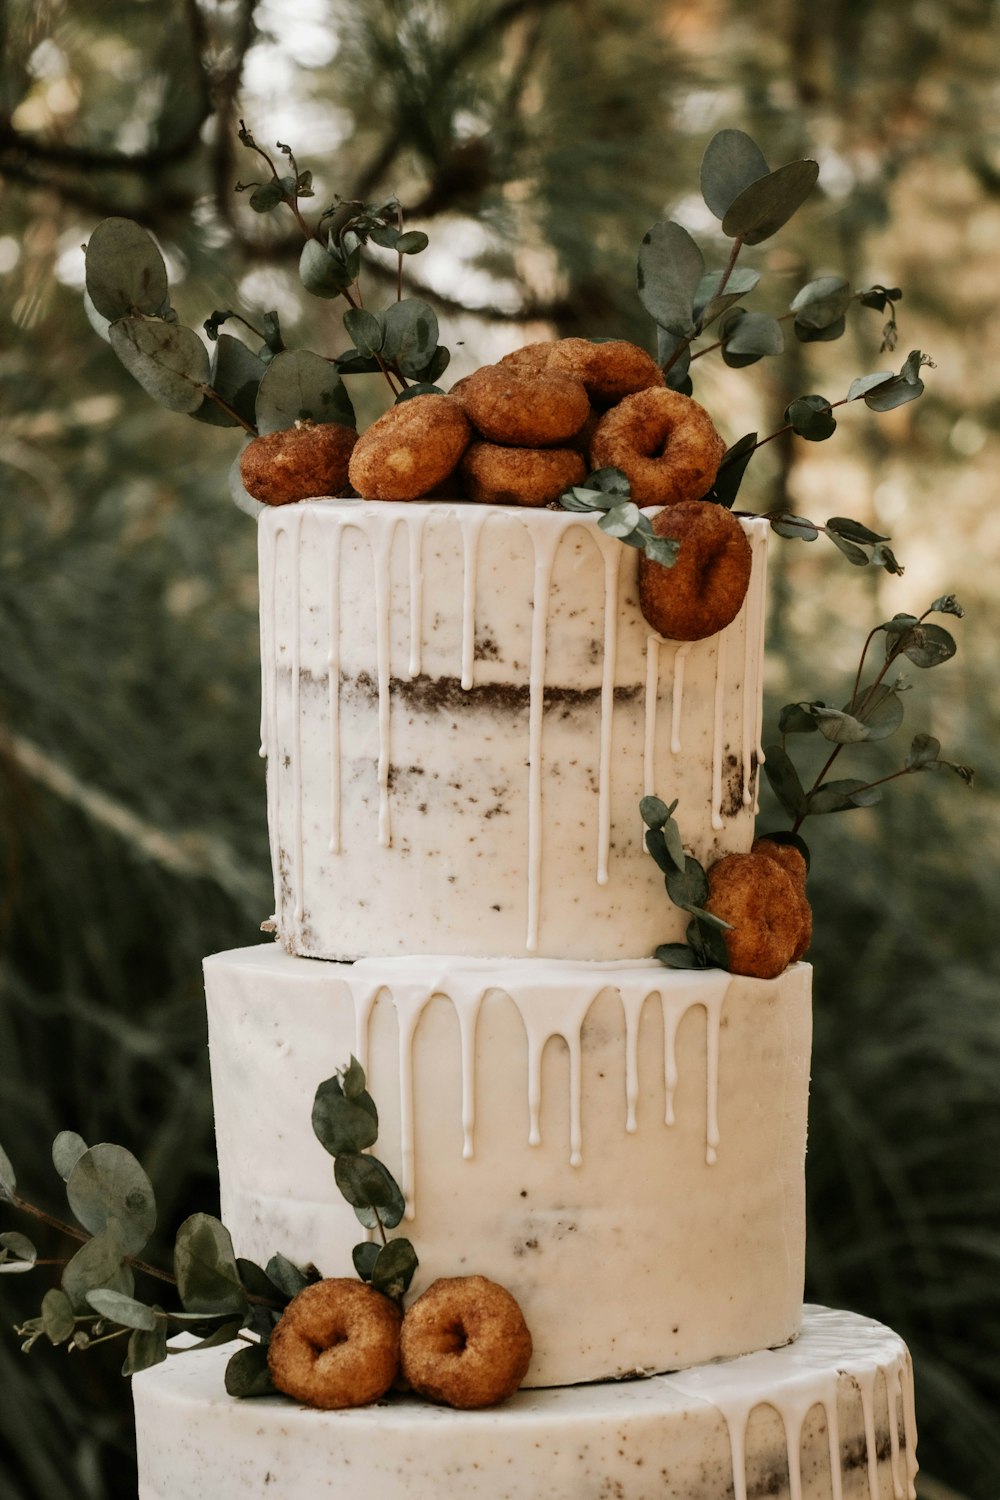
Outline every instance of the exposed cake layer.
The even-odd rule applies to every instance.
[[[637,803],[645,792],[678,801],[682,835],[703,862],[751,846],[759,749],[767,522],[746,522],[755,558],[749,596],[734,624],[710,640],[680,645],[653,634],[637,608],[637,552],[599,529],[594,515],[443,502],[402,504],[331,500],[267,509],[260,518],[262,729],[278,935],[289,951],[341,960],[397,952],[602,959],[639,956],[683,935],[685,917],[665,899],[662,877],[645,853]]]
[[[396,1500],[688,1500],[913,1500],[916,1469],[912,1371],[906,1347],[896,1335],[865,1317],[807,1307],[801,1337],[790,1347],[643,1381],[519,1393],[502,1407],[482,1412],[451,1412],[399,1396],[360,1410],[320,1413],[275,1397],[236,1402],[225,1395],[222,1373],[233,1346],[177,1356],[135,1378],[140,1500],[273,1500],[303,1500],[354,1494]]]
[[[804,1266],[804,1160],[811,1021],[809,966],[797,965],[772,982],[730,976],[721,970],[677,973],[650,961],[595,963],[424,957],[329,964],[293,958],[273,944],[214,956],[205,965],[223,1217],[240,1254],[263,1263],[275,1250],[334,1275],[351,1275],[351,1248],[364,1234],[334,1185],[331,1160],[311,1133],[310,1110],[316,1085],[355,1055],[363,1062],[380,1116],[379,1154],[404,1188],[419,1265],[414,1292],[441,1276],[481,1273],[507,1286],[519,1300],[535,1341],[528,1385],[556,1385],[679,1367],[787,1342],[798,1330]]]

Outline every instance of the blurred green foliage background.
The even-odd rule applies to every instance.
[[[47,1148],[59,1128],[129,1145],[157,1184],[165,1254],[182,1216],[217,1204],[200,980],[202,954],[253,941],[270,900],[262,773],[257,751],[258,680],[254,525],[225,496],[234,436],[161,411],[136,388],[83,317],[81,243],[105,214],[136,216],[161,238],[181,316],[196,325],[216,307],[280,310],[287,339],[329,354],[347,346],[335,307],[308,299],[296,282],[299,240],[290,219],[255,217],[232,185],[255,175],[235,138],[241,114],[263,142],[287,141],[316,176],[316,203],[394,190],[433,243],[412,265],[413,286],[434,301],[455,356],[449,378],[550,331],[652,338],[634,293],[634,248],[651,221],[672,212],[721,260],[696,184],[705,140],[723,125],[749,129],[774,165],[801,154],[821,161],[820,189],[787,229],[744,259],[765,271],[762,305],[779,312],[804,278],[828,272],[902,287],[900,354],[920,346],[936,359],[923,400],[882,418],[851,407],[830,445],[774,442],[754,463],[740,502],[812,515],[847,514],[892,535],[906,577],[850,568],[826,543],[772,542],[770,717],[788,697],[845,701],[860,641],[873,623],[953,589],[967,608],[957,661],[915,679],[901,741],[864,751],[895,766],[918,729],[938,735],[945,755],[977,766],[977,789],[928,775],[892,787],[884,807],[806,825],[814,851],[816,1039],[809,1167],[809,1296],[885,1318],[915,1353],[923,1496],[994,1500],[1000,1488],[1000,1066],[995,914],[1000,896],[996,665],[998,563],[1000,138],[998,5],[992,0],[828,0],[466,0],[160,0],[6,0],[0,90],[0,494],[0,936],[0,1135],[28,1198],[60,1208]],[[25,1364],[12,1334],[0,1339],[0,1442],[7,1450],[3,1500],[120,1500],[135,1493],[129,1396],[117,1344],[81,1357],[40,1345]],[[808,390],[839,397],[854,376],[896,364],[879,352],[879,316],[859,311],[842,342],[799,347],[743,373],[699,362],[696,388],[728,438],[777,427],[786,402]],[[37,1309],[42,1272],[0,1284],[0,1320],[6,1326]],[[360,376],[351,385],[363,421],[379,411],[378,381]]]

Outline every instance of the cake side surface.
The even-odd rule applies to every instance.
[[[441,1275],[483,1274],[507,1287],[521,1304],[535,1343],[528,1385],[556,1385],[672,1368],[787,1342],[799,1328],[804,1265],[804,1160],[810,1040],[810,969],[798,964],[774,982],[736,977],[719,970],[677,974],[650,960],[596,964],[544,960],[496,961],[433,957],[334,964],[298,959],[269,944],[212,957],[205,967],[223,1216],[239,1254],[264,1263],[276,1250],[331,1275],[348,1274],[359,1225],[333,1184],[332,1163],[311,1132],[308,1112],[317,1084],[356,1054],[379,1110],[379,1153],[404,1189],[410,1217],[402,1226],[421,1257],[414,1293]]]
[[[324,1413],[272,1398],[234,1403],[223,1392],[224,1349],[202,1351],[169,1361],[135,1379],[140,1500],[269,1499],[274,1496],[340,1496],[346,1488],[386,1500],[408,1500],[433,1494],[443,1500],[749,1500],[901,1500],[915,1495],[916,1445],[911,1364],[903,1340],[866,1317],[806,1307],[802,1335],[793,1346],[648,1380],[518,1393],[500,1409],[455,1413],[401,1396],[348,1412]]]
[[[683,838],[703,863],[751,847],[759,761],[767,521],[745,522],[754,555],[750,592],[736,620],[718,635],[691,644],[662,640],[638,609],[637,552],[597,528],[595,518],[567,512],[440,502],[399,504],[333,500],[281,507],[260,516],[262,691],[261,744],[268,761],[267,794],[277,932],[286,948],[301,955],[345,960],[391,953],[449,953],[500,957],[635,958],[683,935],[686,918],[664,898],[662,878],[644,851],[637,804],[646,792],[677,800]]]

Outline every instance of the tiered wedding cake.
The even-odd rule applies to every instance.
[[[454,1412],[403,1395],[340,1413],[301,1409],[282,1397],[236,1402],[223,1391],[224,1348],[166,1361],[135,1380],[141,1500],[362,1495],[374,1500],[723,1500],[768,1495],[817,1500],[913,1496],[915,1436],[910,1358],[898,1337],[861,1317],[803,1306],[804,1158],[810,1031],[810,969],[797,963],[774,981],[667,969],[646,955],[684,929],[643,846],[638,801],[644,793],[677,800],[683,839],[703,862],[751,847],[760,745],[766,522],[748,522],[754,577],[739,617],[716,637],[682,646],[651,633],[637,607],[636,552],[569,512],[432,501],[400,504],[338,500],[289,505],[261,515],[262,752],[268,756],[268,807],[279,943],[214,956],[205,963],[223,1214],[239,1254],[261,1260],[277,1249],[332,1276],[349,1275],[357,1221],[333,1188],[329,1160],[309,1129],[314,1088],[355,1053],[380,1111],[380,1151],[402,1186],[419,1263],[415,1293],[438,1277],[483,1273],[518,1298],[535,1343],[525,1388],[500,1408]]]

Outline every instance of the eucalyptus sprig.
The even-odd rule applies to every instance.
[[[666,966],[680,969],[729,968],[728,952],[722,935],[731,925],[704,909],[709,896],[709,885],[705,870],[695,857],[684,849],[679,828],[673,816],[678,804],[676,800],[668,806],[658,797],[649,795],[640,799],[639,810],[646,827],[645,842],[648,851],[664,875],[667,893],[671,901],[690,916],[684,942],[658,945],[653,956]]]
[[[363,1066],[352,1055],[349,1065],[318,1086],[311,1114],[314,1134],[333,1159],[336,1185],[366,1230],[377,1232],[380,1242],[366,1241],[355,1246],[351,1256],[359,1276],[387,1296],[400,1303],[411,1282],[419,1262],[410,1239],[400,1236],[389,1241],[386,1232],[398,1226],[405,1214],[405,1199],[393,1176],[381,1161],[367,1153],[378,1139],[378,1111],[367,1089]]]
[[[700,246],[681,224],[667,219],[652,226],[640,244],[637,268],[637,294],[657,326],[658,357],[670,388],[692,394],[691,362],[717,350],[728,366],[742,369],[785,350],[784,323],[791,322],[798,342],[833,342],[846,332],[847,313],[854,304],[888,314],[883,325],[881,350],[893,350],[898,334],[894,309],[904,293],[878,284],[853,290],[844,277],[827,275],[810,279],[793,294],[786,312],[778,316],[742,305],[761,282],[759,271],[737,264],[743,248],[767,241],[794,215],[810,194],[819,174],[815,160],[793,161],[773,171],[752,137],[739,130],[721,130],[708,142],[699,175],[704,202],[732,242],[728,259],[722,269],[708,269]],[[924,389],[918,370],[931,360],[914,350],[899,373],[884,372],[858,377],[843,400],[832,402],[817,393],[800,396],[786,408],[783,424],[764,438],[749,433],[727,452],[710,498],[731,507],[753,451],[789,431],[809,441],[822,441],[836,430],[833,409],[862,398],[872,411],[884,412],[917,398]],[[891,567],[889,553],[850,558]],[[716,336],[711,343],[694,345],[714,324]],[[785,530],[784,535],[803,535],[799,529]]]
[[[680,544],[677,540],[656,536],[648,519],[631,499],[630,481],[619,468],[607,467],[592,472],[581,486],[574,486],[559,496],[559,503],[567,510],[586,513],[599,512],[598,528],[629,546],[643,551],[648,559],[670,568],[676,560]]]
[[[971,787],[975,776],[970,766],[942,758],[939,740],[925,732],[915,735],[901,768],[873,779],[858,778],[829,780],[829,774],[844,748],[887,739],[900,728],[905,713],[901,695],[910,685],[902,675],[887,681],[890,669],[904,658],[920,669],[928,669],[950,660],[958,650],[953,636],[941,626],[927,621],[934,612],[962,618],[964,612],[953,595],[940,596],[922,615],[898,614],[870,631],[864,643],[849,700],[839,709],[817,700],[785,704],[779,717],[780,742],[765,748],[764,771],[778,801],[792,821],[791,832],[796,834],[807,817],[874,805],[882,800],[884,785],[917,772],[947,770]],[[818,734],[834,746],[807,789],[788,751],[788,736]],[[871,646],[879,634],[885,637],[884,660],[870,681],[862,687],[862,676]]]
[[[245,1345],[228,1360],[225,1387],[232,1396],[253,1396],[273,1391],[267,1369],[267,1342],[288,1301],[320,1274],[312,1267],[300,1269],[279,1252],[263,1267],[235,1255],[228,1231],[218,1219],[200,1212],[188,1217],[176,1232],[172,1273],[140,1258],[157,1223],[154,1187],[137,1159],[122,1146],[103,1142],[89,1147],[77,1133],[63,1130],[52,1144],[53,1165],[65,1184],[68,1204],[76,1223],[65,1221],[30,1203],[18,1193],[14,1167],[0,1148],[0,1201],[80,1246],[69,1256],[40,1257],[33,1242],[24,1234],[10,1231],[0,1235],[0,1273],[24,1273],[39,1267],[59,1268],[59,1284],[46,1290],[38,1313],[17,1328],[25,1353],[43,1338],[72,1352],[120,1339],[128,1340],[122,1373],[130,1376],[167,1358],[167,1337],[180,1332],[196,1335],[197,1342],[184,1348],[203,1348],[238,1340]],[[137,1288],[137,1277],[173,1287],[181,1309],[165,1308]]]

